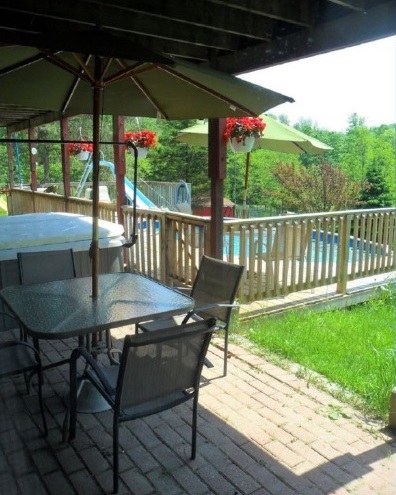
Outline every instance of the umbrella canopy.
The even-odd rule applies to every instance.
[[[256,139],[253,149],[265,149],[277,152],[294,153],[322,154],[332,148],[324,143],[276,120],[267,115],[262,115],[264,121],[266,126],[262,137]],[[191,145],[208,147],[208,124],[204,123],[193,126],[181,130],[176,138],[177,141],[183,142]]]
[[[99,164],[100,120],[102,114],[159,117],[173,119],[254,115],[287,101],[294,101],[288,97],[228,75],[158,54],[137,46],[131,45],[104,32],[85,34],[96,39],[90,39],[90,46],[96,46],[95,52],[90,54],[75,53],[70,51],[85,44],[81,40],[59,39],[59,47],[67,46],[68,51],[42,49],[4,44],[0,46],[0,113],[22,114],[52,112],[65,116],[87,113],[93,113],[93,230],[91,251],[92,255],[92,296],[97,298],[99,262],[98,231],[99,199]],[[116,41],[128,53],[134,54],[133,60],[110,57],[109,51]],[[135,172],[137,165],[137,153],[135,149]]]
[[[51,52],[29,47],[0,45],[0,108],[5,109],[7,105],[16,105],[20,107],[58,112],[64,115],[74,115],[84,113],[92,113],[92,85],[97,83],[102,91],[102,110],[104,114],[150,117],[158,117],[177,120],[189,118],[217,118],[231,116],[255,115],[268,109],[294,99],[223,73],[171,58],[153,54],[150,60],[146,50],[136,49],[133,53],[140,55],[133,60],[114,58],[101,58],[101,68],[99,74],[95,73],[95,56],[66,52]]]
[[[274,119],[267,115],[261,115],[266,125],[263,136],[255,139],[253,149],[266,149],[277,152],[294,153],[322,154],[332,148],[318,140],[307,135]],[[208,123],[203,123],[181,130],[176,138],[178,141],[197,146],[208,147]],[[246,211],[248,182],[250,163],[250,152],[246,153],[245,175],[243,197],[243,216],[246,217]]]

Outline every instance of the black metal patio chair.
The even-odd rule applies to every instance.
[[[71,279],[76,277],[76,270],[73,249],[63,249],[65,250],[17,252],[17,254],[21,284],[29,284],[51,282],[51,281]],[[110,330],[105,330],[105,350],[111,363],[115,363],[111,334]],[[99,333],[99,337],[95,335],[87,337],[85,345],[89,348],[92,353],[104,351],[98,347],[98,342],[102,337]],[[46,366],[45,368],[62,365],[69,360],[66,359]],[[79,346],[84,345],[84,337],[79,337],[78,342]],[[39,341],[35,340],[35,347],[39,350]]]
[[[191,459],[196,458],[197,412],[201,371],[212,334],[215,329],[215,318],[178,326],[173,326],[160,332],[152,332],[129,335],[125,337],[119,366],[102,367],[85,348],[75,349],[72,353],[70,367],[70,403],[69,442],[75,438],[76,430],[76,417],[78,390],[77,364],[80,357],[84,358],[84,370],[79,378],[90,381],[113,409],[113,483],[114,493],[118,493],[119,479],[119,427],[121,423],[155,414],[193,399],[192,416],[192,432]]]
[[[13,377],[13,376],[24,375],[26,388],[28,395],[30,392],[30,381],[29,377],[32,372],[38,374],[38,395],[40,408],[44,430],[44,436],[47,436],[48,430],[44,410],[42,394],[42,366],[39,352],[30,344],[15,338],[11,340],[8,336],[6,340],[0,340],[0,378]],[[12,315],[5,312],[1,312],[2,317],[13,319]],[[0,324],[0,333],[10,333],[10,330],[5,330]]]
[[[138,331],[146,332],[160,330],[174,324],[186,323],[191,320],[199,321],[200,319],[212,317],[216,318],[217,322],[217,328],[224,331],[224,353],[223,376],[227,375],[228,341],[230,324],[233,309],[237,308],[239,305],[235,303],[235,298],[245,267],[210,257],[204,255],[201,260],[197,274],[189,294],[195,301],[195,308],[186,314],[168,318],[139,323],[136,327]]]

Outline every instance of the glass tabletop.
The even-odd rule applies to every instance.
[[[99,296],[95,301],[91,295],[91,277],[77,278],[41,284],[9,286],[0,291],[0,297],[23,325],[27,333],[33,337],[44,339],[60,339],[85,334],[110,328],[114,328],[147,320],[181,314],[193,308],[195,302],[192,298],[158,282],[138,274],[125,273],[99,274]]]

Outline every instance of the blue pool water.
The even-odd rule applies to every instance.
[[[329,262],[332,255],[332,262],[336,264],[338,252],[338,235],[334,236],[333,246],[331,251],[331,236],[329,233],[326,244],[324,241],[323,234],[321,232],[318,241],[315,231],[312,236],[311,247],[311,261],[317,260],[319,262]],[[233,246],[234,256],[240,256],[240,236],[236,233],[234,236],[234,244]],[[229,235],[225,235],[223,243],[224,243],[223,252],[227,256],[230,252],[230,248]],[[352,260],[353,247],[351,239],[348,260]],[[249,239],[246,237],[246,253],[249,253]],[[263,246],[263,253],[267,252]],[[254,240],[257,240],[256,235]]]

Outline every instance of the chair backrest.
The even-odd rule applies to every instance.
[[[216,322],[215,318],[181,325],[177,325],[157,332],[146,332],[125,337],[118,378],[115,406],[115,410],[122,411],[135,417],[145,416],[166,409],[191,398],[185,391],[191,389],[197,392],[199,388],[200,377],[204,360]]]
[[[26,252],[21,252],[17,253],[19,269],[20,279],[21,284],[43,283],[58,280],[64,280],[76,277],[74,258],[72,249],[65,250]]]
[[[195,301],[195,307],[199,308],[213,304],[223,303],[228,304],[234,303],[236,295],[245,267],[241,265],[238,265],[204,255],[201,260],[199,268],[192,288],[191,295]],[[214,317],[224,323],[228,324],[231,316],[232,311],[232,307],[221,307],[206,310],[197,314],[203,317]]]

